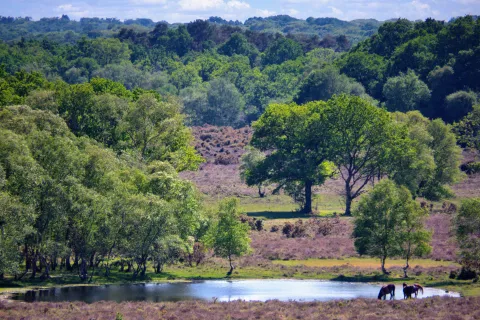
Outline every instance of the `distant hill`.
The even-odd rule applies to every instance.
[[[0,40],[7,41],[26,39],[42,39],[47,36],[51,40],[59,42],[74,42],[83,36],[90,38],[111,37],[122,28],[126,27],[133,28],[139,31],[152,31],[157,23],[150,19],[141,18],[122,21],[115,18],[82,18],[78,21],[72,20],[66,15],[59,17],[45,18],[35,21],[28,17],[13,18],[0,16]],[[220,17],[211,17],[207,21],[213,24],[227,25],[241,28],[245,30],[270,33],[295,34],[317,35],[318,37],[323,38],[328,35],[335,36],[345,35],[350,42],[354,44],[369,37],[377,31],[382,22],[372,19],[345,21],[334,18],[315,18],[311,17],[305,20],[294,18],[287,15],[278,15],[265,18],[257,17],[249,18],[243,23],[239,21],[225,20]],[[181,24],[169,24],[169,27],[176,27]]]

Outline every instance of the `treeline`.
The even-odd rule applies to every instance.
[[[179,178],[175,169],[169,161],[140,161],[128,152],[119,155],[92,139],[74,135],[61,117],[47,111],[34,110],[27,106],[1,107],[0,114],[0,242],[0,278],[7,274],[20,279],[29,271],[34,279],[41,270],[41,279],[49,278],[51,272],[60,267],[77,272],[82,281],[91,279],[94,270],[101,264],[108,277],[113,257],[123,260],[135,277],[145,274],[147,261],[154,261],[155,268],[160,271],[164,264],[171,258],[170,251],[189,252],[205,227],[195,189],[192,184]],[[132,114],[139,115],[144,110],[164,112],[163,106],[150,96],[141,96],[137,102],[138,108],[133,107]],[[161,140],[156,143],[164,156],[170,152],[162,144]],[[139,119],[128,124],[141,131],[137,124],[142,124]],[[124,135],[134,138],[132,130]]]
[[[12,17],[0,16],[0,39],[5,41],[18,40],[22,38],[40,40],[47,37],[58,42],[66,42],[70,43],[84,36],[91,38],[110,37],[120,29],[126,27],[148,32],[152,30],[158,22],[145,18],[129,19],[122,21],[115,18],[82,18],[78,21],[72,20],[65,14],[59,17],[42,18],[36,21],[29,17]],[[218,30],[229,30],[228,26],[239,27],[234,30],[255,31],[267,32],[274,34],[278,33],[285,34],[300,34],[314,36],[318,38],[333,37],[345,34],[350,42],[356,43],[374,34],[382,23],[374,19],[364,20],[343,21],[335,18],[315,18],[311,17],[305,20],[293,18],[286,15],[279,15],[265,18],[251,18],[243,23],[239,21],[228,21],[218,17],[210,17],[207,21],[218,26]],[[177,23],[168,25],[173,28],[183,24]]]
[[[478,80],[480,73],[480,21],[472,16],[464,16],[447,23],[430,19],[414,23],[404,19],[383,24],[379,29],[377,34],[355,46],[351,51],[336,62],[341,72],[355,79],[363,85],[369,95],[380,101],[391,111],[402,111],[419,110],[428,117],[441,118],[450,123],[461,119],[471,112],[479,97],[480,87]]]
[[[128,89],[142,88],[155,91],[163,95],[181,95],[192,126],[205,124],[242,126],[258,118],[270,101],[287,101],[292,99],[305,74],[331,61],[338,55],[337,51],[347,50],[350,45],[347,39],[341,36],[325,42],[312,36],[305,37],[245,31],[228,25],[218,25],[199,20],[189,24],[170,29],[167,24],[159,23],[151,32],[141,32],[130,29],[122,29],[112,38],[82,39],[72,44],[62,44],[48,40],[23,40],[10,44],[0,43],[0,64],[4,65],[7,73],[12,74],[21,70],[40,73],[53,82],[60,79],[70,84],[85,83],[97,76],[122,83]],[[212,119],[211,114],[218,115]]]

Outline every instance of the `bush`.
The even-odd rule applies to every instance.
[[[287,222],[286,222],[282,230],[282,233],[288,238],[297,238],[306,237],[307,235],[307,230],[306,225],[304,225],[302,220],[299,220],[294,224]]]
[[[255,227],[257,231],[262,231],[264,228],[263,220],[259,219],[260,220],[256,220],[255,223]]]
[[[477,274],[476,272],[466,268],[462,268],[460,273],[457,278],[459,280],[470,280],[475,279],[477,278]]]
[[[461,170],[470,175],[473,174],[480,173],[480,162],[471,162],[464,164],[461,166]]]
[[[457,211],[457,205],[448,201],[444,201],[442,205],[442,209],[445,213],[450,214],[455,214]]]
[[[270,231],[273,232],[278,232],[280,229],[281,228],[277,225],[273,225],[275,226],[272,226]]]
[[[286,236],[287,236],[287,238],[291,237],[291,233],[292,234],[295,227],[292,223],[286,222],[282,229],[282,234]]]

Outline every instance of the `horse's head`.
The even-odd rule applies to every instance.
[[[403,283],[403,286],[404,288],[408,286],[407,285],[406,283]]]

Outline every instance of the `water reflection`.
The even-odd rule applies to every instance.
[[[276,299],[283,301],[295,300],[300,301],[325,301],[339,299],[370,298],[376,298],[381,286],[367,283],[353,283],[333,281],[293,280],[246,280],[242,281],[201,281],[182,283],[138,284],[122,285],[86,286],[70,287],[31,291],[14,295],[13,299],[30,302],[37,301],[59,302],[64,301],[82,301],[88,303],[100,301],[113,301],[117,302],[130,301],[147,301],[152,302],[194,300],[211,300],[215,298],[221,301],[241,300],[252,301],[263,301]],[[419,298],[442,295],[446,296],[459,297],[459,293],[448,293],[441,289],[425,288],[424,294],[419,294]],[[398,284],[396,299],[403,299],[402,287]]]

